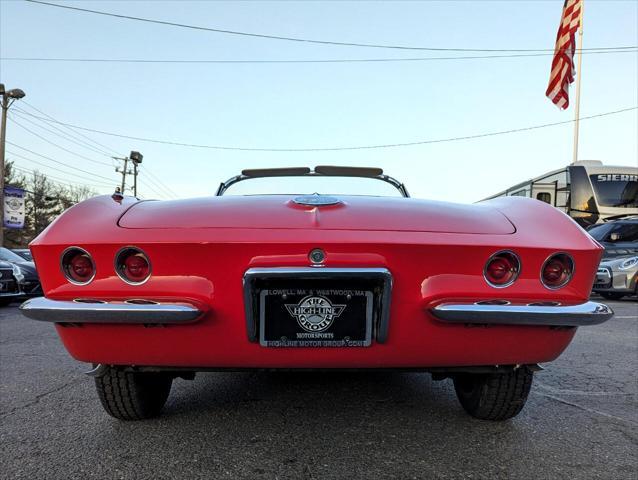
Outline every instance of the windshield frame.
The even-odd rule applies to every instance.
[[[405,186],[398,180],[388,175],[384,174],[382,169],[378,168],[356,167],[330,166],[317,166],[313,169],[306,167],[279,168],[265,169],[249,169],[243,170],[241,174],[233,177],[220,184],[216,192],[215,196],[222,196],[233,185],[239,182],[251,179],[271,177],[299,177],[324,176],[370,178],[379,180],[388,183],[394,187],[400,192],[402,197],[409,198],[409,194]]]

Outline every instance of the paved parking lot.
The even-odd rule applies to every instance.
[[[163,417],[152,421],[122,423],[107,416],[99,405],[91,380],[80,373],[88,368],[68,358],[51,325],[22,319],[16,307],[0,308],[0,477],[10,479],[124,478],[406,478],[573,478],[636,479],[638,468],[638,303],[628,300],[611,303],[618,317],[600,326],[580,329],[568,352],[538,375],[526,408],[512,422],[492,423],[471,419],[459,407],[450,381],[433,382],[426,373],[200,373],[193,382],[176,380]]]

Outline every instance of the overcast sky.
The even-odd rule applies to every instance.
[[[13,106],[40,116],[30,105],[63,122],[114,133],[186,143],[254,148],[298,148],[359,146],[413,142],[479,134],[571,120],[574,110],[559,111],[545,96],[551,56],[513,58],[359,63],[245,64],[136,64],[0,61],[0,80],[9,88],[23,88],[29,105],[17,103]],[[369,2],[162,2],[85,1],[64,3],[91,9],[221,29],[333,41],[445,48],[503,49],[553,49],[563,1]],[[181,197],[211,194],[219,183],[244,168],[318,165],[322,164],[376,166],[405,182],[413,196],[470,203],[526,179],[570,163],[572,155],[573,125],[565,125],[479,139],[393,148],[319,152],[262,152],[218,150],[162,145],[86,132],[82,133],[121,154],[137,149],[144,154],[140,193],[143,197],[167,198],[162,189],[147,178],[147,169]],[[17,1],[0,1],[0,57],[255,60],[397,58],[486,54],[458,53],[321,45],[238,36],[136,22]],[[638,105],[638,55],[634,53],[586,54],[583,59],[581,116],[588,116]],[[103,185],[96,190],[111,193],[119,178],[106,155],[69,141],[28,122],[39,122],[16,109],[14,119],[39,135],[87,158],[82,158],[50,144],[9,121],[7,140],[35,152],[92,173],[73,172]],[[637,165],[638,115],[634,111],[581,122],[580,159],[598,159],[613,165]],[[584,48],[638,45],[638,3],[634,1],[585,1]],[[83,184],[85,180],[53,169],[72,170],[9,144],[7,158],[26,170],[36,169],[71,183]]]

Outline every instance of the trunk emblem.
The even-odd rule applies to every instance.
[[[297,197],[293,199],[293,202],[300,205],[317,206],[324,206],[333,205],[341,203],[341,200],[335,197],[328,196],[317,194],[307,195]]]
[[[318,248],[316,248],[311,251],[308,256],[310,261],[315,265],[322,264],[325,260],[325,253],[322,249]]]

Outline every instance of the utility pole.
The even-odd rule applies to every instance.
[[[122,174],[122,180],[120,190],[123,196],[125,194],[126,182],[126,175],[129,174],[129,175],[133,173],[132,171],[128,170],[127,169],[129,158],[127,157],[122,158],[116,157],[111,157],[116,160],[123,161],[124,163],[123,170],[118,167],[115,168],[115,171]]]
[[[134,151],[130,151],[130,158],[133,163],[134,173],[133,172],[134,178],[134,183],[133,192],[135,197],[137,197],[137,185],[138,167],[142,162],[143,156],[140,152]]]
[[[120,191],[123,196],[125,194],[126,182],[126,175],[133,175],[134,177],[133,192],[134,196],[137,196],[137,185],[138,165],[142,163],[143,155],[136,151],[131,151],[129,156],[124,158],[116,157],[112,157],[113,159],[118,160],[124,162],[122,170],[118,167],[114,170],[118,173],[122,173],[122,179]],[[130,160],[133,164],[133,170],[128,169],[128,163]]]
[[[6,91],[4,85],[0,83],[1,108],[2,110],[1,114],[2,122],[0,126],[0,246],[4,246],[4,193],[5,161],[5,149],[6,131],[7,113],[10,106],[15,100],[23,98],[25,95],[24,91],[17,89],[13,89]]]
[[[133,169],[134,171],[133,176],[134,174],[133,193],[136,198],[137,196],[137,184],[138,168],[138,164],[134,162],[133,165]]]

